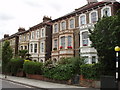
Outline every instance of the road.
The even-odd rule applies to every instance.
[[[2,86],[2,90],[41,90],[43,89],[39,89],[28,86],[16,83],[4,80],[2,80],[0,79],[2,82],[0,84],[0,89]]]

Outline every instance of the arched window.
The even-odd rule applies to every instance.
[[[69,24],[69,28],[71,29],[75,27],[74,22],[75,22],[74,19],[70,19]]]
[[[91,15],[91,23],[93,23],[97,21],[97,13],[96,12],[92,12]]]
[[[102,18],[104,16],[111,16],[111,7],[110,6],[106,6],[101,9],[101,13],[102,15],[101,14]]]
[[[57,33],[58,31],[58,24],[54,24],[54,33]]]
[[[110,16],[110,12],[109,8],[105,8],[103,11],[103,16]]]
[[[86,15],[81,15],[80,18],[80,25],[82,25],[86,24]]]
[[[66,28],[66,23],[67,22],[63,21],[61,23],[61,30],[65,30]]]

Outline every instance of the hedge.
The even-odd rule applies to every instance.
[[[24,60],[20,58],[13,58],[15,59],[11,59],[8,63],[6,67],[6,71],[9,73],[11,73],[15,75],[16,75],[16,73],[21,71],[23,67]]]
[[[102,68],[103,68],[101,64],[99,63],[95,63],[97,64],[84,64],[80,66],[81,73],[85,79],[88,79],[99,80],[101,75],[102,75]]]
[[[24,62],[23,67],[23,71],[24,69],[25,73],[30,74],[36,74],[41,75],[42,73],[43,64],[39,62],[27,61],[28,62]]]
[[[49,67],[46,68],[45,66],[44,71],[44,76],[52,79],[59,80],[68,80],[72,78],[75,74],[79,74],[80,72],[80,66],[83,62],[84,61],[80,58],[61,58],[63,59],[59,60],[58,64],[54,67],[48,68]]]

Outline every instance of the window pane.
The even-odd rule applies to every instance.
[[[110,16],[110,12],[109,8],[105,8],[103,11],[103,16]]]
[[[37,44],[34,44],[34,52],[37,53]]]
[[[37,34],[37,38],[39,38],[39,31],[37,31],[36,34]]]
[[[32,32],[32,40],[34,37],[34,32]]]
[[[30,44],[31,50],[32,53],[33,51],[33,46],[34,45]]]
[[[21,50],[23,50],[23,46],[21,46]]]
[[[66,28],[66,23],[64,22],[62,22],[61,25],[62,30],[65,30]]]
[[[74,19],[71,19],[70,22],[70,28],[74,28]]]
[[[96,63],[96,56],[92,56],[92,63]]]
[[[83,32],[82,35],[82,42],[83,46],[88,46],[88,32]]]
[[[44,37],[44,29],[42,29],[41,32],[41,37]]]
[[[61,45],[64,49],[65,47],[65,36],[61,37]]]
[[[80,19],[81,25],[85,24],[85,16],[81,16]]]
[[[25,46],[25,49],[27,49],[27,46]]]
[[[54,40],[54,48],[57,48],[57,40]]]
[[[91,23],[93,23],[97,21],[97,16],[96,12],[92,12],[94,13],[91,13]]]
[[[44,52],[44,45],[45,44],[41,43],[41,52]]]
[[[58,32],[58,25],[56,23],[54,26],[54,31],[55,33]]]
[[[68,36],[68,46],[71,46],[72,41],[72,37],[70,36]]]

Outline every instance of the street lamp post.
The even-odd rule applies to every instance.
[[[120,51],[120,47],[118,46],[115,47],[116,55],[116,82],[118,86],[118,55],[119,57],[118,52]]]

